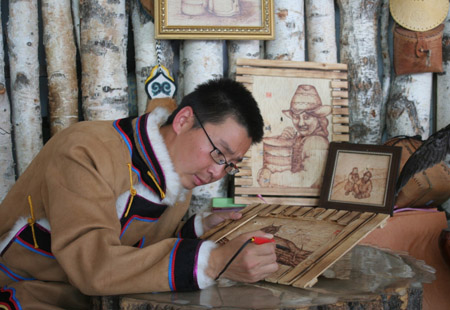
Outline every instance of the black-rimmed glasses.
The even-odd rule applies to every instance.
[[[230,175],[234,175],[240,171],[234,163],[228,163],[225,156],[214,144],[208,134],[199,118],[195,112],[193,110],[193,113],[204,132],[206,136],[211,144],[213,148],[213,149],[210,153],[211,158],[219,165],[225,165],[225,166],[224,170]]]

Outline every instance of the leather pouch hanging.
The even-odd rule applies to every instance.
[[[443,72],[442,55],[442,43],[444,24],[430,30],[422,32],[416,31],[412,31],[395,24],[394,31],[394,67],[396,75],[410,74],[414,73],[431,72]]]

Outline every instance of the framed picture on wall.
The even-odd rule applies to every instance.
[[[345,143],[330,143],[322,189],[318,207],[381,213],[387,213],[392,215],[393,211],[395,184],[399,168],[401,149],[400,147],[381,145],[372,145]]]
[[[155,0],[155,37],[159,39],[211,39],[216,40],[225,39],[266,40],[274,39],[273,5],[273,0]]]

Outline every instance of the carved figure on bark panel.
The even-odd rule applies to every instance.
[[[291,119],[293,126],[289,126],[285,127],[280,136],[265,137],[263,140],[263,166],[258,173],[258,182],[261,187],[270,187],[283,186],[282,179],[290,174],[300,174],[302,179],[308,179],[308,185],[313,188],[319,188],[321,181],[321,175],[316,173],[317,167],[314,161],[317,153],[326,152],[329,145],[328,119],[326,118],[331,112],[331,106],[322,105],[321,99],[316,89],[313,85],[302,84],[298,86],[291,100],[289,110],[282,110],[284,115]]]

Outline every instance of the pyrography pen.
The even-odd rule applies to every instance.
[[[275,240],[273,239],[266,238],[262,237],[258,237],[254,236],[247,240],[238,250],[228,262],[223,269],[218,275],[215,279],[216,280],[218,279],[233,261],[237,256],[244,248],[246,246],[250,243],[253,243],[258,245],[275,242]],[[276,248],[286,251],[287,251],[291,250],[289,248],[278,244],[275,244]]]

